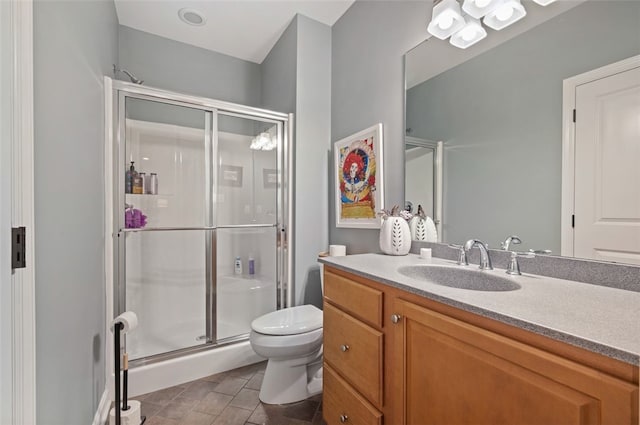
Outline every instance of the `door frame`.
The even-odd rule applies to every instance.
[[[572,225],[572,217],[575,212],[574,204],[575,192],[575,132],[574,111],[576,107],[576,91],[578,86],[630,70],[640,66],[640,54],[563,80],[562,132],[562,188],[561,211],[561,256],[574,256],[574,229]]]
[[[5,163],[11,164],[10,169],[2,169],[2,179],[9,182],[10,193],[2,193],[2,202],[10,201],[11,227],[26,226],[26,267],[18,270],[12,270],[10,282],[1,282],[11,288],[5,291],[10,294],[9,303],[3,302],[3,308],[9,304],[10,313],[4,316],[9,318],[11,334],[2,338],[3,349],[8,346],[11,365],[11,377],[8,390],[9,400],[2,400],[2,418],[10,417],[10,422],[28,425],[36,423],[35,279],[34,242],[34,139],[33,46],[33,0],[10,0],[1,4],[3,14],[2,39],[6,37],[9,48],[4,50],[3,63],[8,63],[11,69],[3,78],[9,93],[2,93],[10,98],[6,116],[2,116],[2,124],[6,127],[2,149],[9,157]]]

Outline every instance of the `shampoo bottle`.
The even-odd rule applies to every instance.
[[[241,275],[242,273],[242,261],[240,257],[238,257],[240,256],[236,257],[234,264],[234,273],[237,275]]]
[[[137,171],[135,170],[134,163],[132,160],[128,171],[126,172],[125,177],[125,193],[133,193],[133,188],[134,180],[138,175]]]
[[[254,275],[255,273],[255,261],[253,257],[251,256],[249,256],[248,261],[248,271],[249,275]]]

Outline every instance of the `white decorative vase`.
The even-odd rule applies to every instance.
[[[425,241],[427,237],[427,233],[425,223],[427,220],[417,215],[412,217],[409,223],[410,231],[410,236],[412,240]]]
[[[434,221],[429,217],[423,218],[419,216],[415,216],[411,218],[409,223],[411,239],[414,240],[430,242],[437,242],[437,231]]]
[[[406,255],[409,253],[411,246],[411,236],[409,226],[405,219],[400,217],[392,216],[384,219],[380,231],[380,236],[379,241],[382,252],[389,255]]]

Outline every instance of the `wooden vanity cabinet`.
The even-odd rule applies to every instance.
[[[323,386],[323,416],[328,425],[346,423],[360,425],[382,425],[382,412],[384,392],[383,385],[383,358],[384,338],[382,329],[383,311],[383,292],[361,283],[354,279],[325,271],[323,339],[324,373]]]
[[[460,424],[546,424],[638,424],[638,368],[625,363],[482,317],[385,285],[325,266],[325,321],[325,366],[330,376],[325,375],[323,416],[329,425],[342,423],[399,425]],[[373,331],[382,346],[370,342],[362,356],[369,360],[346,363],[336,360],[332,349],[353,324],[340,326],[352,319],[369,328],[363,334]],[[376,300],[368,309],[363,307],[365,297]],[[381,361],[382,372],[379,378],[374,370]],[[365,323],[363,315],[373,317],[375,323]],[[357,296],[359,288],[368,295]],[[349,289],[344,292],[340,290],[346,285]],[[378,322],[378,310],[383,315]]]

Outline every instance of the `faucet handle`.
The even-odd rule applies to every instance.
[[[460,265],[469,266],[468,261],[466,253],[464,246],[455,244],[449,244],[448,246],[451,248],[457,249],[459,250],[457,264]]]
[[[536,255],[532,252],[521,252],[511,251],[511,256],[509,264],[506,273],[512,275],[521,275],[518,258],[534,258]]]

